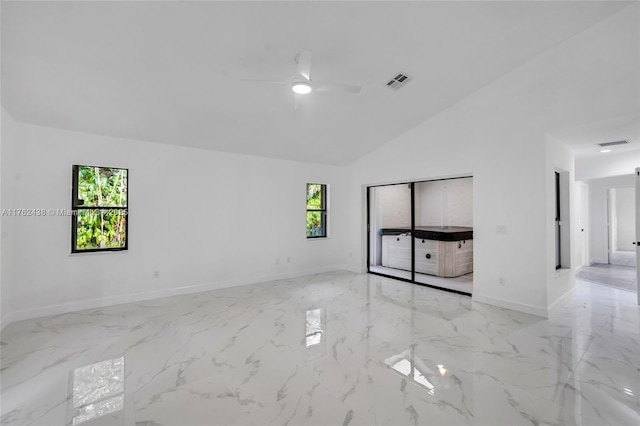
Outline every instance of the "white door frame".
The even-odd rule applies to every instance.
[[[635,171],[636,176],[635,189],[636,198],[635,202],[636,236],[636,256],[637,292],[637,302],[640,306],[640,168],[636,168]]]
[[[613,242],[614,234],[612,227],[612,221],[617,219],[612,217],[612,211],[614,208],[612,205],[611,195],[611,191],[614,190],[636,187],[636,195],[637,193],[637,185],[632,185],[627,184],[623,185],[613,185],[604,187],[605,192],[606,208],[606,218],[605,222],[606,230],[606,245],[607,263],[612,265],[611,259],[614,252],[613,246]],[[636,206],[637,204],[637,195],[636,197]],[[638,177],[636,174],[636,181]],[[637,221],[637,215],[636,218]]]
[[[578,260],[579,264],[578,266],[588,266],[590,257],[589,250],[589,196],[588,185],[583,182],[577,182],[576,193],[579,197],[576,203],[578,210],[577,216],[578,216],[576,232],[580,249],[581,256]]]
[[[615,207],[615,203],[612,199],[612,192],[618,188],[614,187],[609,187],[606,189],[607,213],[606,219],[607,233],[607,263],[611,265],[611,259],[613,252],[613,237],[617,234],[617,230],[612,229],[613,227],[613,221],[616,220],[614,211]]]

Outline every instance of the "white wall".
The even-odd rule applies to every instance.
[[[596,156],[585,157],[576,159],[576,180],[582,181],[615,176],[627,175],[634,172],[636,167],[640,167],[640,150],[636,151],[617,153],[613,152]]]
[[[472,207],[473,189],[472,178],[463,178],[415,183],[415,190],[416,226],[473,226],[473,211]],[[411,227],[411,192],[407,184],[399,184],[374,187],[371,191],[375,200],[372,220],[375,224],[374,230],[390,227]]]
[[[589,247],[590,263],[608,263],[608,234],[607,217],[608,213],[607,192],[611,188],[633,187],[635,184],[635,175],[631,174],[629,175],[595,179],[586,181],[589,193]]]
[[[620,82],[637,80],[638,66],[635,60],[625,67],[611,67],[610,63],[629,63],[629,53],[637,51],[638,35],[637,24],[638,4],[627,8],[539,56],[435,116],[401,135],[353,164],[350,198],[357,201],[351,214],[349,250],[364,254],[366,244],[364,189],[367,185],[458,176],[473,175],[474,273],[474,300],[545,316],[565,286],[554,287],[550,280],[549,254],[553,255],[553,236],[547,233],[552,225],[549,210],[554,188],[548,172],[555,167],[545,136],[550,130],[603,119],[606,115],[622,116],[637,112],[637,92]],[[354,270],[365,264],[362,257],[353,259],[351,265]],[[557,293],[547,294],[548,288],[558,289]],[[506,286],[499,285],[500,278],[504,278]],[[399,151],[403,153],[401,162],[397,160]]]
[[[400,227],[411,227],[411,191],[407,184],[398,184],[371,188],[370,197],[372,208],[370,220],[371,232],[371,244],[370,248],[371,252],[370,260],[372,265],[380,265],[382,257],[382,238],[378,231],[383,228]]]
[[[12,304],[13,251],[12,247],[14,238],[13,225],[17,218],[3,214],[0,218],[0,326],[3,327],[7,325]],[[11,178],[15,175],[14,164],[16,140],[15,128],[16,124],[10,115],[3,108],[1,112],[0,159],[0,211],[14,205],[15,190],[10,184]]]
[[[344,168],[277,160],[90,135],[17,123],[15,127],[17,140],[16,152],[10,160],[16,169],[13,175],[2,169],[3,198],[7,188],[15,190],[16,197],[4,207],[26,208],[69,209],[71,201],[71,172],[73,163],[129,168],[129,250],[124,252],[70,254],[70,217],[39,217],[15,218],[12,246],[14,269],[10,284],[12,290],[9,317],[13,320],[102,305],[262,281],[341,268],[344,259],[345,207]],[[330,238],[307,240],[305,236],[305,185],[308,181],[330,184]],[[152,278],[154,269],[159,271],[159,278]],[[8,261],[3,257],[3,272]]]
[[[373,229],[377,231],[381,228],[400,227],[411,227],[411,191],[407,184],[383,186],[371,189],[375,200],[374,215],[376,227]]]
[[[617,192],[616,188],[610,188],[607,193],[608,199],[608,217],[609,225],[608,231],[609,241],[609,245],[608,245],[610,252],[614,252],[618,250],[618,240],[617,207]]]
[[[635,247],[632,242],[635,242],[635,187],[627,187],[625,188],[616,188],[616,195],[617,237],[617,244],[614,249],[619,250],[635,251]]]
[[[473,178],[468,178],[423,182],[415,183],[416,203],[416,226],[458,226],[473,227]]]
[[[546,207],[546,246],[547,260],[545,269],[547,276],[547,302],[549,309],[555,306],[563,300],[563,296],[568,295],[575,282],[575,273],[576,261],[574,257],[576,241],[576,229],[575,225],[578,221],[578,215],[576,211],[574,189],[575,182],[574,167],[575,162],[572,150],[566,145],[548,136],[547,140],[546,187],[552,189],[547,191]],[[555,238],[556,226],[555,221],[556,209],[555,172],[560,173],[560,191],[561,269],[556,269],[556,255],[557,247]]]
[[[474,299],[486,301],[542,315],[546,314],[545,269],[545,249],[540,244],[540,230],[544,228],[545,219],[544,176],[545,146],[539,139],[542,135],[530,131],[516,114],[505,119],[502,113],[509,114],[508,108],[503,109],[500,105],[504,99],[490,95],[476,95],[470,100],[463,102],[403,135],[354,164],[352,171],[354,182],[351,198],[360,199],[365,185],[403,180],[426,180],[433,178],[473,175],[474,273]],[[498,132],[505,131],[499,124],[505,121],[514,123],[509,136],[498,137]],[[361,213],[352,215],[353,230],[362,229]],[[350,247],[363,246],[362,235],[356,232],[352,237]],[[412,152],[410,157],[404,156],[402,163],[393,163],[394,152]],[[496,234],[497,225],[506,227],[507,234]],[[499,277],[505,277],[508,286],[499,287]],[[544,286],[539,292],[535,284]],[[520,132],[519,124],[526,127]]]

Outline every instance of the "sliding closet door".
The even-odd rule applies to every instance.
[[[443,181],[415,182],[415,195],[414,210],[416,229],[414,233],[415,241],[415,263],[416,273],[415,278],[416,282],[424,284],[435,284],[433,277],[438,276],[439,246],[439,241],[434,238],[435,233],[427,233],[431,231],[439,231],[446,226],[445,213],[446,195],[446,186]]]
[[[395,184],[368,188],[369,238],[369,272],[377,273],[407,280],[412,280],[412,238],[411,234],[412,220],[412,184]]]
[[[473,290],[473,215],[472,211],[473,177],[456,178],[369,187],[367,192],[368,214],[368,250],[367,263],[369,272],[470,295]]]
[[[414,183],[414,208],[415,228],[414,232],[415,256],[415,282],[467,293],[471,293],[473,263],[472,178],[460,178],[418,182]]]

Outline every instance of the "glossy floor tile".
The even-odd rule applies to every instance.
[[[582,266],[576,276],[577,278],[588,281],[619,288],[624,290],[637,292],[637,272],[635,266],[623,266],[612,264],[601,264],[597,263],[587,266]]]
[[[498,425],[640,425],[640,312],[633,293],[579,281],[571,300],[547,319],[472,302],[472,298],[371,275],[336,272],[293,279],[78,312],[11,324],[2,332],[1,421],[3,425],[319,425],[460,425],[471,424]]]

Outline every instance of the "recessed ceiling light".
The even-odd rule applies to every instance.
[[[292,86],[292,89],[295,93],[300,94],[307,94],[311,92],[312,90],[310,83],[298,81],[300,82],[294,82]]]
[[[599,151],[602,153],[606,153],[611,152],[611,149],[604,149]]]

